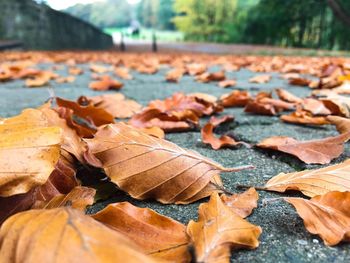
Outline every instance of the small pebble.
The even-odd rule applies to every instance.
[[[313,243],[318,244],[320,242],[316,239],[313,239]]]
[[[301,245],[307,245],[307,241],[303,240],[297,240],[297,243]]]

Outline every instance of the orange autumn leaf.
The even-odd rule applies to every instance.
[[[75,67],[70,67],[68,71],[69,74],[74,75],[79,75],[83,74],[83,70],[81,68]]]
[[[333,192],[329,192],[323,195],[316,196],[309,200],[301,198],[284,198],[284,200],[293,205],[304,222],[305,227],[310,233],[319,235],[324,241],[326,245],[331,246],[336,245],[342,241],[350,242],[350,192],[339,192],[335,191]]]
[[[69,76],[65,77],[58,77],[56,80],[57,83],[71,83],[75,81],[75,77],[73,76]]]
[[[92,102],[95,107],[104,109],[106,111],[111,114],[115,118],[130,118],[136,113],[140,111],[142,107],[140,104],[133,100],[126,99],[124,95],[120,93],[115,93],[113,94],[109,94],[99,95],[101,96],[88,97],[87,99]]]
[[[258,75],[253,77],[249,79],[249,82],[254,83],[261,84],[269,82],[271,80],[271,76],[266,74],[267,75]]]
[[[265,139],[255,146],[266,149],[271,149],[287,153],[293,155],[298,158],[302,161],[308,164],[327,164],[332,160],[338,157],[343,153],[344,149],[344,143],[350,139],[350,133],[346,133],[334,137],[330,137],[322,139],[313,140],[307,141],[299,141],[293,138],[289,137],[284,137],[280,136],[272,137]]]
[[[301,103],[302,101],[302,99],[287,91],[283,89],[276,89],[276,93],[279,98],[284,101],[292,103]]]
[[[141,131],[147,134],[158,138],[163,139],[165,138],[165,134],[163,130],[161,128],[157,127],[152,127],[150,128],[140,128]]]
[[[341,134],[350,132],[350,119],[337,116],[327,116],[326,118],[331,124],[335,125],[339,133],[341,133]]]
[[[274,177],[269,180],[266,184],[264,188],[271,191],[284,192],[288,190],[294,190],[301,191],[305,195],[311,197],[318,195],[322,195],[331,191],[350,191],[350,182],[348,178],[350,170],[350,159],[342,163],[318,169],[309,170],[305,170],[300,172],[285,173],[281,173]]]
[[[97,262],[120,262],[125,261],[133,263],[145,262],[146,263],[155,262],[155,260],[140,252],[140,248],[135,244],[122,235],[115,231],[112,231],[107,227],[79,211],[71,208],[55,208],[57,209],[39,210],[32,210],[16,214],[4,222],[0,230],[0,248],[1,260],[4,262],[26,262],[30,263],[41,262],[53,263],[54,262],[84,262],[88,263]]]
[[[100,65],[95,64],[91,64],[89,67],[91,71],[92,72],[96,73],[101,74],[108,72],[110,69],[107,67]]]
[[[202,74],[196,76],[196,79],[197,81],[205,83],[213,81],[222,81],[226,79],[225,72],[223,71],[218,71],[220,72],[216,72],[212,73],[206,72]]]
[[[308,86],[311,82],[311,80],[304,78],[299,77],[297,78],[290,78],[288,81],[290,85],[301,86]]]
[[[123,79],[128,80],[130,80],[134,78],[131,76],[129,71],[128,68],[122,67],[118,67],[114,69],[115,76],[116,74],[119,78]]]
[[[230,254],[230,250],[243,248],[248,249],[253,249],[259,246],[259,242],[258,239],[262,231],[260,227],[252,224],[242,218],[225,205],[220,198],[217,193],[213,193],[208,203],[202,203],[199,207],[199,217],[197,222],[191,220],[187,227],[187,232],[190,237],[194,247],[196,257],[194,262],[229,262]]]
[[[235,141],[234,139],[226,135],[222,135],[219,139],[214,134],[214,128],[221,124],[221,123],[228,122],[233,120],[233,117],[229,116],[223,116],[222,118],[218,119],[214,117],[212,117],[208,123],[204,125],[202,129],[201,130],[201,135],[203,143],[208,144],[210,144],[213,149],[216,150],[226,147],[235,147],[245,143]]]
[[[163,203],[190,203],[207,196],[212,192],[217,190],[217,185],[221,185],[219,174],[224,172],[240,170],[242,168],[225,168],[218,164],[193,151],[186,150],[168,141],[160,139],[150,136],[122,123],[118,123],[113,125],[108,125],[100,129],[95,135],[94,139],[87,140],[89,151],[86,155],[86,159],[90,164],[104,168],[107,175],[118,187],[137,199],[155,199]]]
[[[327,117],[319,116],[314,116],[310,113],[306,111],[300,110],[298,110],[288,115],[282,115],[280,118],[282,121],[290,123],[303,124],[318,125],[322,125],[329,124],[329,121],[325,118]]]
[[[206,64],[198,63],[190,63],[192,64],[187,64],[186,67],[189,74],[189,75],[194,76],[199,75],[203,73],[207,70],[207,68]]]
[[[90,105],[81,105],[76,102],[56,97],[56,102],[59,107],[62,107],[67,108],[73,111],[74,115],[75,115],[90,122],[97,127],[105,124],[114,123],[114,117],[103,109],[95,107],[96,106]]]
[[[235,90],[228,94],[224,94],[220,99],[220,104],[225,107],[244,107],[249,102],[251,98],[250,94],[246,91]]]
[[[175,82],[177,83],[181,79],[185,72],[184,73],[184,69],[180,68],[176,68],[174,69],[170,70],[172,71],[167,72],[165,78],[167,82]]]
[[[223,88],[232,87],[236,85],[236,80],[230,79],[226,80],[224,80],[219,82],[218,85],[219,87]]]
[[[269,116],[276,115],[278,111],[272,104],[267,103],[262,103],[257,100],[250,100],[246,105],[244,109],[245,112],[254,114],[269,115]]]
[[[106,75],[100,78],[100,80],[93,82],[90,83],[89,88],[95,90],[99,91],[112,90],[118,90],[122,88],[124,84],[116,80],[113,80],[110,76]]]
[[[86,207],[94,203],[94,198],[96,191],[95,189],[87,187],[77,186],[71,190],[68,194],[60,194],[55,196],[48,201],[37,201],[34,205],[33,209],[50,209],[69,206],[73,208],[78,210],[85,211]]]
[[[332,115],[336,115],[346,117],[350,117],[350,109],[349,111],[350,105],[350,98],[344,96],[338,95],[330,95],[325,98],[322,98],[321,101],[325,106],[325,107],[329,109]]]
[[[172,219],[159,214],[148,208],[139,208],[127,202],[109,204],[106,208],[91,216],[96,220],[104,224],[108,227],[122,234],[130,239],[140,246],[142,252],[150,256],[174,262],[190,262],[190,255],[187,247],[189,243],[189,239],[186,233],[186,227],[182,224]]]
[[[26,109],[21,114],[14,117],[2,120],[0,124],[0,165],[1,169],[0,188],[0,197],[6,197],[25,193],[37,186],[43,185],[49,177],[60,157],[60,151],[62,140],[62,130],[58,127],[49,127],[48,121],[40,110],[30,109]]]
[[[234,212],[243,218],[249,216],[254,208],[257,208],[257,203],[259,196],[257,192],[254,188],[249,188],[248,190],[240,194],[235,194],[228,196],[224,194],[220,196],[222,202]]]
[[[314,115],[330,115],[331,113],[331,112],[321,101],[311,98],[306,98],[308,99],[303,99],[302,104],[302,108],[307,111],[308,111]]]

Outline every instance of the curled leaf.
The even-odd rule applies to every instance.
[[[106,208],[91,216],[96,220],[117,231],[132,240],[142,248],[142,252],[156,258],[160,258],[166,260],[180,262],[190,262],[190,256],[187,248],[189,241],[186,232],[186,227],[182,224],[172,219],[159,214],[148,208],[139,208],[127,202],[109,204]]]
[[[293,205],[304,222],[305,227],[310,233],[319,235],[324,241],[326,245],[331,246],[337,245],[339,242],[343,241],[350,242],[350,192],[339,192],[335,191],[333,192],[329,192],[323,195],[316,196],[309,200],[301,198],[283,198],[288,202]]]

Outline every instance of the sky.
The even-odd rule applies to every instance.
[[[82,4],[86,4],[100,1],[104,1],[102,0],[47,0],[46,3],[54,9],[59,10],[64,9],[79,3]],[[131,4],[135,4],[139,2],[141,0],[126,0]]]

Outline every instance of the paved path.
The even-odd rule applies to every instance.
[[[263,231],[259,248],[252,251],[240,251],[233,253],[232,262],[350,262],[350,245],[346,244],[332,248],[325,246],[319,238],[308,233],[305,229],[302,221],[291,206],[282,201],[272,203],[264,205],[263,199],[281,197],[281,194],[265,192],[260,192],[259,208],[247,219],[252,223],[261,226]],[[256,166],[255,170],[244,171],[236,173],[223,174],[223,181],[226,188],[234,192],[239,191],[234,187],[238,184],[262,185],[270,178],[281,172],[290,172],[319,166],[306,165],[290,156],[276,153],[244,148],[215,151],[202,144],[200,140],[200,132],[192,132],[168,134],[166,138],[184,147],[192,149],[228,167],[249,164]],[[338,134],[332,126],[315,128],[281,123],[277,117],[256,116],[243,113],[241,108],[225,110],[224,114],[233,114],[236,118],[236,123],[228,127],[227,131],[232,132],[245,141],[256,143],[262,139],[274,135],[292,136],[298,139],[316,139]],[[179,90],[188,93],[195,92],[204,92],[218,96],[231,90],[218,88],[215,83],[201,84],[193,81],[192,77],[186,76],[177,84],[164,82],[165,69],[155,75],[143,75],[133,72],[134,80],[124,81],[125,87],[121,90],[125,95],[136,100],[145,105],[152,99],[164,99]],[[7,117],[19,113],[23,108],[39,106],[48,98],[49,94],[46,88],[25,88],[22,80],[0,84],[0,117]],[[163,214],[185,223],[192,219],[197,219],[197,209],[200,202],[188,205],[164,205],[151,201],[144,202],[131,199],[125,193],[119,192],[112,199],[98,203],[91,208],[91,212],[99,210],[111,202],[127,201],[142,207],[149,207]],[[236,88],[248,90],[253,93],[263,90],[271,90],[279,87],[283,87],[300,96],[305,96],[309,94],[309,89],[290,86],[275,73],[271,82],[267,84],[248,84],[248,79],[256,74],[246,70],[228,74],[238,80]],[[81,95],[96,95],[102,93],[89,90],[90,73],[87,69],[73,84],[52,84],[55,93],[66,98],[75,99]],[[331,163],[341,162],[350,156],[350,146],[346,145],[345,153]],[[66,75],[66,68],[60,72]],[[297,193],[289,196],[299,196]]]

